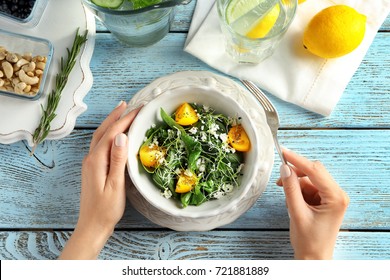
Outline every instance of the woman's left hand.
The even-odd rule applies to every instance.
[[[106,242],[113,232],[115,226],[124,214],[126,200],[125,187],[125,169],[127,160],[128,144],[128,140],[124,132],[126,132],[140,109],[137,109],[120,118],[126,108],[126,103],[123,102],[115,108],[94,133],[92,139],[88,155],[84,158],[82,166],[82,179],[79,220],[72,236],[65,247],[60,257],[62,259],[95,259],[98,255]]]

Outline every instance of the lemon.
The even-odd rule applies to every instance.
[[[364,37],[366,25],[366,16],[359,13],[354,9],[345,5],[335,5],[322,10],[313,17],[306,28],[303,35],[303,43],[304,47],[317,56],[324,58],[334,58],[342,56],[351,52],[359,46]]]
[[[248,37],[253,39],[265,37],[270,31],[275,24],[279,16],[280,12],[280,5],[277,3],[266,15],[260,18],[260,19],[255,25],[246,35]]]
[[[300,4],[306,1],[307,0],[298,0],[298,4]]]

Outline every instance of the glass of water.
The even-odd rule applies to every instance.
[[[258,63],[271,56],[290,25],[295,15],[297,7],[297,0],[217,0],[218,11],[221,28],[225,38],[225,49],[232,59],[239,63]]]

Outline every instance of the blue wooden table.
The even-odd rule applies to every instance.
[[[215,71],[197,59],[182,51],[196,1],[192,1],[191,5],[180,7],[177,11],[175,22],[168,36],[152,47],[140,49],[124,48],[101,25],[97,24],[96,45],[91,64],[94,80],[93,87],[84,100],[89,109],[77,119],[76,127],[70,136],[57,141],[47,141],[37,149],[35,156],[30,157],[27,144],[23,141],[8,145],[0,145],[0,259],[56,259],[71,235],[78,218],[80,187],[80,172],[83,156],[87,153],[93,132],[120,100],[128,100],[139,90],[158,77],[184,70],[202,70]],[[335,259],[390,259],[390,71],[390,19],[388,18],[381,28],[362,63],[350,82],[333,114],[325,118],[270,96],[281,117],[280,141],[286,146],[312,159],[320,159],[350,196],[351,202],[345,217],[335,250]],[[125,214],[108,243],[101,253],[100,259],[290,259],[294,256],[289,241],[289,222],[282,189],[275,186],[280,162],[276,155],[274,168],[266,191],[252,208],[234,223],[209,232],[176,232],[154,225],[139,214],[128,204]]]

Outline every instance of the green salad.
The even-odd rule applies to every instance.
[[[153,126],[147,131],[145,139],[139,150],[139,158],[146,171],[150,173],[156,186],[161,189],[162,195],[168,199],[175,199],[179,201],[182,207],[193,205],[197,206],[209,200],[217,199],[231,192],[238,187],[244,162],[244,153],[250,149],[250,141],[243,127],[239,124],[240,118],[231,118],[224,115],[215,113],[212,108],[192,103],[184,103],[170,116],[161,107],[160,112],[163,122]]]

